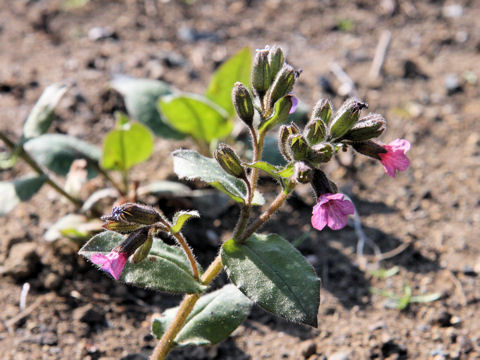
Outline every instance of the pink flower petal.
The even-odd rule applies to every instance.
[[[314,207],[312,212],[313,214],[311,220],[312,226],[318,230],[322,230],[326,225],[334,230],[338,230],[346,226],[349,214],[354,214],[354,205],[348,200],[344,200],[344,195],[340,193],[330,194],[332,193],[322,194],[317,204]]]
[[[292,102],[292,106],[289,112],[289,114],[293,114],[296,110],[298,106],[298,98],[296,97],[292,94],[290,95],[292,95],[291,100]]]
[[[109,272],[117,281],[120,277],[122,272],[128,258],[128,255],[124,253],[120,253],[116,251],[111,251],[109,254],[105,255],[101,253],[93,254],[90,259],[94,263],[101,266],[102,270]]]
[[[410,149],[411,145],[407,140],[403,139],[397,139],[386,145],[383,146],[387,153],[380,153],[381,162],[387,174],[392,177],[395,177],[397,171],[404,171],[410,166],[410,161],[405,154]]]

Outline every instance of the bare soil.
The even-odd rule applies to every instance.
[[[264,1],[164,1],[146,0],[90,1],[82,7],[65,10],[58,1],[24,0],[0,3],[0,127],[16,139],[20,136],[22,123],[44,87],[54,82],[67,81],[73,86],[58,108],[58,118],[50,131],[71,134],[98,145],[114,123],[113,112],[124,105],[106,85],[112,74],[119,73],[164,80],[183,90],[200,93],[205,89],[212,71],[229,56],[244,46],[259,48],[275,43],[287,49],[289,63],[304,70],[295,93],[306,103],[313,104],[321,97],[330,96],[337,106],[341,101],[338,79],[330,71],[332,62],[340,65],[355,83],[358,96],[368,102],[372,111],[384,114],[390,126],[383,139],[386,143],[400,137],[411,141],[411,168],[394,179],[387,177],[378,163],[348,153],[329,168],[329,174],[355,202],[366,233],[386,256],[379,265],[368,245],[361,260],[356,251],[358,239],[352,226],[338,232],[312,230],[309,221],[313,199],[308,189],[300,189],[264,230],[276,232],[295,242],[304,232],[310,235],[297,247],[312,263],[323,282],[318,329],[289,323],[255,307],[247,320],[226,342],[211,348],[188,348],[174,351],[170,359],[480,359],[480,121],[480,90],[477,78],[480,74],[480,3],[476,1],[315,1],[268,0]],[[116,282],[84,262],[76,253],[75,245],[65,240],[53,245],[43,242],[43,233],[61,216],[74,209],[46,187],[30,202],[21,204],[1,220],[0,265],[3,270],[8,262],[18,261],[21,270],[14,275],[4,275],[0,282],[0,351],[2,359],[147,359],[156,342],[149,332],[151,316],[179,303],[180,297],[130,287]],[[220,240],[227,238],[238,211],[233,204],[216,219],[203,218],[186,231],[204,267],[214,258],[219,240],[207,240],[207,229],[212,228]],[[174,179],[169,152],[178,146],[193,147],[190,142],[174,143],[157,139],[155,155],[149,163],[138,168],[133,177],[141,181]],[[401,294],[406,283],[410,285],[414,295],[441,292],[441,299],[432,303],[412,304],[404,311],[386,308],[384,297],[370,293],[371,286]],[[392,38],[381,78],[373,82],[367,77],[379,38],[383,30],[391,30]],[[190,205],[187,200],[160,198],[151,203],[172,210]],[[399,273],[385,280],[374,276],[369,271],[376,266],[384,268],[400,267]],[[23,283],[30,283],[26,312],[20,312],[18,303]],[[2,181],[29,172],[22,164],[0,174]],[[106,38],[95,41],[88,34],[94,26],[106,29]],[[262,186],[268,197],[274,186],[265,179]],[[217,280],[216,285],[226,282],[225,275]],[[335,94],[328,94],[327,80]]]

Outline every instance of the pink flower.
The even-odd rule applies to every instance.
[[[94,264],[101,265],[103,270],[109,272],[117,281],[120,277],[126,263],[128,258],[128,253],[119,252],[114,250],[109,253],[109,254],[105,255],[101,253],[93,254],[90,259]]]
[[[311,220],[312,226],[318,230],[322,230],[327,225],[333,230],[339,230],[346,226],[348,214],[354,214],[354,205],[348,200],[344,200],[344,195],[340,193],[327,193],[320,196],[318,203],[314,206]]]
[[[406,157],[405,153],[410,149],[411,145],[407,140],[403,139],[397,139],[382,147],[388,152],[378,154],[380,158],[386,172],[388,176],[395,177],[396,175],[396,170],[405,171],[409,167],[410,163],[409,159]]]

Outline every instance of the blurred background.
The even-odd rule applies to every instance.
[[[346,153],[329,170],[334,180],[355,202],[366,233],[385,255],[373,271],[368,265],[373,253],[366,247],[367,266],[356,254],[357,236],[352,227],[340,232],[317,232],[310,227],[310,211],[314,201],[308,189],[298,191],[266,230],[282,233],[307,257],[324,281],[318,330],[289,323],[255,308],[246,322],[225,342],[212,348],[186,349],[173,352],[171,359],[480,359],[480,324],[477,319],[480,300],[480,121],[479,83],[480,69],[480,2],[467,0],[297,1],[276,0],[214,1],[133,0],[117,1],[76,0],[0,2],[0,128],[18,139],[24,120],[44,88],[53,82],[66,82],[72,87],[60,103],[52,131],[72,135],[100,145],[104,134],[114,127],[114,111],[124,109],[122,97],[107,86],[114,74],[161,80],[183,91],[202,93],[213,71],[234,53],[247,46],[254,49],[276,44],[286,50],[288,63],[303,71],[294,91],[306,109],[322,97],[329,97],[337,107],[347,96],[356,96],[368,102],[370,111],[383,114],[389,123],[383,141],[405,138],[412,143],[410,169],[393,180],[384,175],[383,168],[375,162]],[[0,219],[3,236],[0,242],[1,298],[0,350],[4,359],[146,359],[156,343],[149,333],[150,314],[175,305],[179,298],[118,285],[77,258],[73,244],[64,243],[51,247],[42,241],[43,232],[67,209],[50,189],[43,189],[31,202],[21,204],[7,217]],[[156,139],[154,159],[137,171],[135,178],[174,179],[169,152],[180,146],[189,147],[193,144]],[[206,230],[213,220],[207,220],[191,235],[198,254],[204,248],[203,266],[215,255],[216,240],[228,236],[228,227],[237,213],[233,206],[219,216],[221,224],[215,225],[216,238],[205,245]],[[440,301],[412,304],[403,311],[384,306],[388,297],[369,290],[373,286],[402,296],[406,283],[415,295],[441,293]],[[27,303],[35,305],[28,314],[16,319],[21,288],[26,280],[32,285]],[[13,178],[27,169],[22,167],[0,172],[1,180]],[[35,244],[28,252],[12,254],[12,246],[26,242]],[[397,269],[387,276],[374,270]]]

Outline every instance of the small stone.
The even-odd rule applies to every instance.
[[[58,343],[58,339],[57,335],[53,332],[47,332],[41,336],[41,341],[39,342],[43,345],[47,345],[51,346],[59,344]]]
[[[328,357],[328,360],[350,360],[350,353],[346,352],[336,352],[334,353]]]
[[[28,243],[19,243],[12,246],[8,256],[4,263],[3,274],[10,276],[16,280],[22,280],[28,278],[37,274],[41,264],[40,261],[40,257],[37,252],[37,245],[30,242]]]
[[[316,349],[317,349],[316,343],[312,340],[308,340],[303,342],[300,344],[300,352],[302,356],[306,359],[307,359],[311,356],[316,353]]]
[[[47,289],[51,290],[55,290],[59,288],[61,284],[62,280],[62,279],[58,274],[50,272],[50,273],[47,274],[44,281],[44,287]]]
[[[89,30],[88,35],[89,39],[93,41],[99,41],[111,38],[112,39],[118,39],[118,36],[111,28],[107,27],[94,27]]]
[[[442,15],[446,18],[458,18],[462,16],[463,14],[463,8],[461,5],[457,4],[450,4],[452,5],[447,5],[442,8]]]
[[[477,274],[477,272],[473,269],[474,268],[468,265],[465,265],[462,269],[463,274],[469,276],[475,277]]]
[[[89,324],[101,323],[105,323],[105,313],[103,309],[94,306],[90,304],[88,304],[73,310],[73,318],[74,320]]]
[[[448,74],[444,77],[444,85],[447,91],[447,95],[452,95],[456,93],[464,91],[463,90],[463,88],[458,77],[455,74],[452,73]]]

